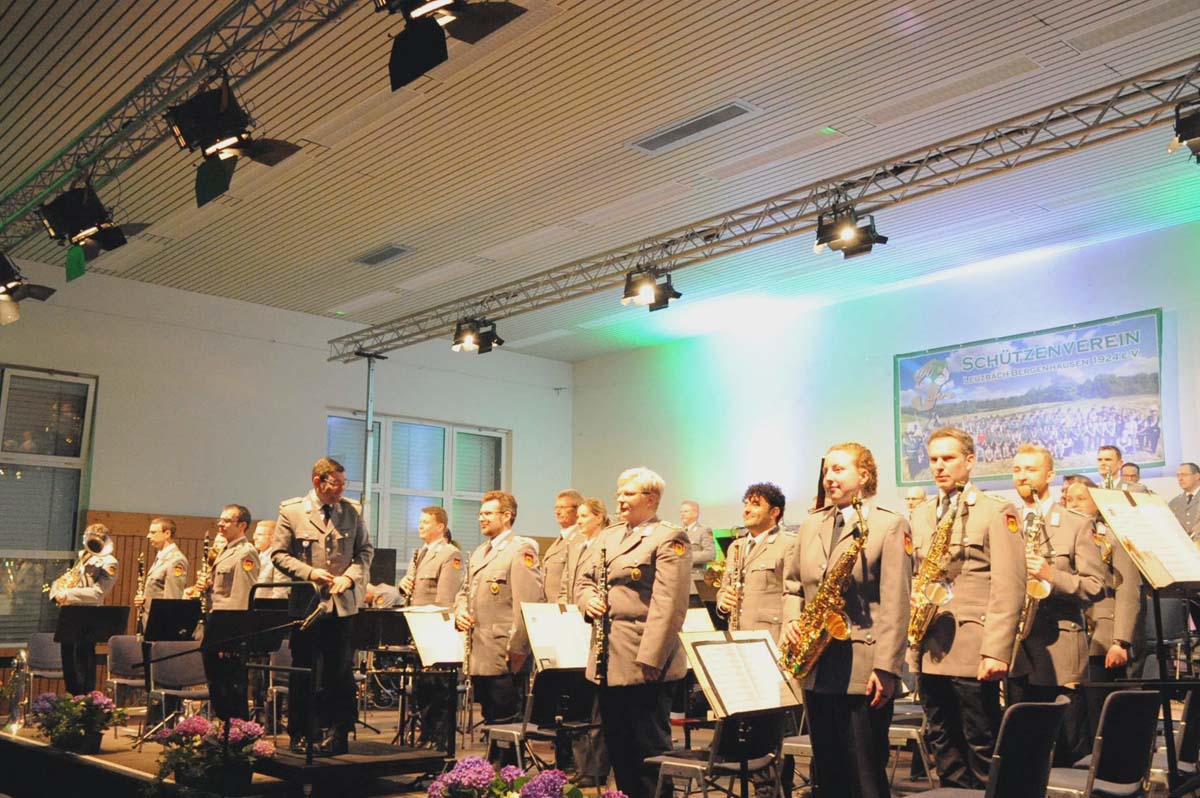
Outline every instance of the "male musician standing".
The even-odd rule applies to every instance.
[[[322,754],[336,755],[348,752],[348,736],[357,715],[353,669],[352,618],[363,598],[374,551],[358,504],[342,497],[346,482],[345,468],[333,458],[322,458],[315,463],[311,471],[312,490],[307,494],[281,503],[275,532],[272,559],[277,569],[292,579],[312,582],[318,594],[315,604],[311,592],[292,588],[289,609],[294,616],[306,616],[307,626],[293,630],[289,641],[295,667],[312,668],[314,676],[298,673],[291,674],[288,726],[291,750],[304,752],[303,737],[316,742],[318,726],[330,726],[330,737],[322,743]],[[319,680],[316,706],[310,705],[311,677]]]
[[[471,653],[466,669],[486,725],[512,721],[519,712],[518,696],[513,676],[523,670],[531,652],[520,608],[522,603],[543,601],[543,584],[536,543],[530,538],[516,535],[512,530],[517,516],[517,501],[511,494],[501,491],[489,491],[483,495],[478,516],[482,534],[488,539],[471,554],[467,574],[454,604],[456,628],[471,634]]]
[[[717,597],[717,609],[730,617],[730,630],[768,630],[773,640],[779,641],[783,620],[784,572],[797,542],[797,535],[782,530],[779,525],[785,509],[786,499],[779,487],[771,483],[756,483],[747,488],[743,496],[743,521],[748,533],[732,541],[726,554],[726,567]],[[734,614],[738,622],[735,629],[733,624]]]
[[[253,544],[245,535],[252,520],[248,508],[232,503],[223,509],[216,525],[228,543],[215,560],[205,587],[211,594],[211,607],[213,611],[249,609],[250,590],[257,580],[259,569],[259,555]],[[247,695],[248,683],[247,670],[244,663],[237,659],[223,656],[217,649],[204,648],[202,653],[213,713],[220,719],[238,718],[248,719]]]
[[[443,507],[432,505],[422,509],[418,525],[418,533],[423,543],[416,553],[413,564],[399,585],[401,591],[409,596],[409,606],[433,605],[451,608],[464,580],[463,560],[458,548],[446,540],[447,515]],[[453,671],[418,672],[413,681],[413,707],[420,717],[420,743],[431,746],[446,746],[451,733],[457,694],[457,674]]]
[[[114,555],[103,552],[87,554],[76,566],[80,571],[76,586],[51,595],[53,599],[59,606],[70,605],[99,605],[117,582],[118,561]],[[96,667],[95,642],[61,642],[61,650],[64,679],[67,689],[71,695],[85,694],[95,689]],[[111,541],[109,529],[104,524],[91,524],[85,530],[85,541],[90,538],[99,538],[106,542]]]
[[[666,485],[660,476],[647,468],[632,468],[619,475],[617,497],[620,522],[602,532],[589,561],[594,568],[581,572],[575,592],[576,605],[590,619],[608,619],[604,677],[598,695],[605,738],[618,788],[631,798],[652,798],[658,774],[644,766],[644,759],[671,749],[669,712],[677,684],[686,674],[686,658],[678,636],[686,615],[691,562],[689,537],[682,528],[659,521],[657,511]],[[607,597],[599,591],[601,569],[606,567],[609,587]],[[588,678],[598,682],[596,656],[590,658],[587,669]]]
[[[919,580],[925,556],[937,538],[940,522],[955,512],[949,527],[948,561],[943,576],[952,587],[952,597],[938,609],[916,651],[909,649],[910,666],[919,673],[918,684],[927,718],[926,736],[942,786],[983,789],[1000,723],[999,686],[1008,673],[1025,586],[1024,546],[1015,508],[1007,500],[982,492],[969,481],[976,460],[974,441],[967,431],[946,426],[933,432],[928,441],[930,468],[939,493],[913,511],[912,528]]]
[[[578,509],[583,500],[582,493],[573,489],[566,489],[557,494],[554,507],[556,521],[560,528],[557,536],[547,549],[542,560],[542,568],[544,576],[544,592],[548,600],[554,600],[560,593],[569,550],[576,537]]]
[[[1099,447],[1097,453],[1097,465],[1099,477],[1098,481],[1102,488],[1144,493],[1149,492],[1145,485],[1138,482],[1127,482],[1122,479],[1123,454],[1118,446],[1107,444]]]
[[[887,731],[892,719],[895,694],[903,664],[908,622],[911,569],[905,547],[911,542],[909,526],[903,516],[875,505],[872,500],[878,485],[877,467],[870,449],[849,441],[832,447],[824,458],[827,505],[810,513],[802,523],[787,569],[792,591],[801,586],[806,603],[812,603],[821,592],[836,588],[831,571],[854,546],[862,546],[841,587],[849,637],[845,640],[832,639],[803,682],[813,750],[813,774],[816,798],[879,798],[891,794],[886,769],[889,751]],[[792,612],[798,604],[788,601],[787,645],[792,648],[802,643],[802,615]],[[853,504],[856,498],[862,502],[857,512]]]
[[[175,542],[176,526],[174,519],[159,517],[149,523],[147,538],[151,546],[156,552],[155,558],[146,573],[144,594],[140,598],[135,596],[133,603],[140,612],[143,626],[148,619],[152,603],[156,598],[181,599],[187,583],[188,559]]]
[[[1090,739],[1084,737],[1085,712],[1077,689],[1086,676],[1088,647],[1084,609],[1103,595],[1102,563],[1094,538],[1092,519],[1052,500],[1049,486],[1054,474],[1052,454],[1042,446],[1026,443],[1019,445],[1012,466],[1012,479],[1024,505],[1020,508],[1029,588],[1041,596],[1031,617],[1023,619],[1028,636],[1018,644],[1006,686],[1006,701],[1010,704],[1026,701],[1053,701],[1060,695],[1068,695],[1074,709],[1060,728],[1054,759],[1057,766],[1069,767],[1091,748]],[[1026,598],[1026,615],[1031,606]]]

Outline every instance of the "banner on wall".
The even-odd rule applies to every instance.
[[[943,425],[965,428],[975,439],[977,461],[973,474],[976,479],[1008,475],[1016,449],[1023,441],[1043,444],[1054,454],[1056,473],[1094,473],[1097,447],[1111,443],[1121,448],[1125,461],[1151,467],[1165,464],[1161,428],[1161,308],[1041,331],[894,356],[894,395],[897,472],[901,486],[932,483],[926,448],[929,433]]]

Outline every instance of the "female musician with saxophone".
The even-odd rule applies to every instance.
[[[797,539],[795,534],[783,531],[779,525],[785,509],[786,499],[779,487],[771,483],[759,483],[748,486],[743,497],[743,520],[747,533],[732,542],[725,556],[726,567],[717,597],[717,610],[728,616],[731,630],[768,630],[774,640],[779,640],[783,619],[784,574]]]
[[[926,737],[942,787],[983,789],[1000,723],[999,684],[1007,675],[1026,584],[1025,549],[1014,506],[1006,499],[982,492],[969,481],[976,460],[974,438],[962,429],[946,427],[934,431],[928,439],[929,465],[939,493],[912,512],[912,539],[918,570],[913,582],[913,618],[909,630],[909,664],[918,675],[918,685],[927,718]]]
[[[899,514],[874,505],[871,500],[878,487],[877,465],[869,448],[850,441],[833,446],[825,456],[824,484],[827,504],[813,512],[802,522],[787,574],[789,591],[803,590],[804,609],[787,620],[782,663],[803,681],[805,706],[810,725],[813,754],[814,795],[820,798],[877,798],[890,795],[886,767],[889,752],[887,734],[893,712],[893,702],[903,662],[908,615],[911,566],[905,549],[910,537],[908,522]]]
[[[1015,655],[1006,688],[1007,704],[1029,701],[1053,701],[1060,695],[1067,695],[1073,702],[1066,721],[1060,728],[1054,756],[1054,766],[1068,767],[1091,750],[1082,695],[1075,692],[1087,676],[1088,644],[1084,612],[1087,606],[1101,598],[1104,592],[1103,567],[1099,551],[1093,539],[1094,529],[1091,519],[1054,501],[1048,488],[1054,474],[1052,454],[1042,446],[1025,443],[1019,446],[1012,465],[1012,479],[1023,504],[1019,509],[1026,548],[1027,592],[1018,627]]]
[[[53,583],[49,590],[50,598],[59,605],[78,604],[97,605],[102,603],[105,596],[116,583],[118,560],[112,555],[113,545],[108,528],[101,523],[87,526],[83,536],[83,550],[77,563]],[[80,695],[94,690],[96,669],[95,644],[91,642],[69,643],[64,641],[61,645],[64,679],[70,695]]]

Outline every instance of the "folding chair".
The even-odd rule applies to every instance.
[[[134,744],[134,748],[140,749],[149,736],[161,728],[169,727],[180,712],[185,702],[192,701],[207,702],[209,698],[202,657],[197,640],[155,642],[151,644],[150,667],[151,688],[148,703],[153,704],[157,698],[163,710],[163,719],[153,727],[142,732]],[[173,697],[179,700],[180,709],[167,714],[165,710],[167,697]],[[177,655],[167,659],[161,658]]]
[[[788,721],[788,708],[758,713],[735,714],[717,721],[711,746],[707,751],[675,751],[645,759],[645,764],[658,766],[659,774],[655,795],[661,795],[665,780],[671,780],[673,790],[676,779],[686,780],[685,796],[691,792],[693,782],[700,782],[702,795],[707,798],[710,789],[727,796],[744,796],[749,793],[751,776],[763,771],[769,772],[776,796],[781,795],[780,770],[782,735]]]
[[[942,787],[909,795],[925,798],[1045,798],[1047,782],[1051,772],[1051,760],[1055,739],[1068,707],[1068,700],[1061,698],[1053,703],[1028,702],[1010,705],[1004,714],[990,766],[986,790],[976,790]]]
[[[271,731],[273,742],[277,742],[281,715],[279,708],[280,696],[288,696],[288,681],[289,673],[273,671],[269,671],[267,694],[267,703],[269,708],[271,723]],[[270,655],[269,664],[273,666],[280,666],[287,667],[292,665],[292,658],[289,641],[285,639],[279,649]]]
[[[533,751],[529,743],[534,740],[555,742],[556,751],[570,744],[571,738],[597,727],[592,721],[592,700],[595,688],[587,679],[582,669],[544,669],[533,674],[522,721],[511,723],[487,725],[483,726],[488,758],[492,760],[498,749],[511,749],[515,751],[518,765],[526,770],[532,762],[540,771],[550,765]]]
[[[54,641],[54,632],[40,632],[33,634],[30,638],[27,651],[27,666],[25,692],[25,717],[28,717],[33,696],[33,681],[36,677],[59,681],[64,678],[60,645]]]
[[[141,640],[135,635],[116,635],[109,638],[108,673],[105,684],[116,706],[122,706],[119,697],[120,687],[144,690],[145,682],[142,666]],[[114,738],[118,736],[118,727],[113,727]]]
[[[1052,768],[1046,794],[1052,798],[1090,798],[1097,795],[1106,798],[1139,798],[1146,794],[1161,700],[1158,692],[1126,690],[1110,693],[1106,698],[1101,714],[1097,736],[1086,768]]]

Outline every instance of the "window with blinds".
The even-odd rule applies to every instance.
[[[416,547],[421,544],[417,530],[422,508],[435,505],[446,509],[454,542],[467,553],[481,542],[477,515],[482,495],[488,490],[503,489],[507,433],[458,428],[452,425],[384,417],[375,423],[376,451],[381,455],[376,459],[371,517],[372,538],[378,548],[396,548],[399,573],[406,569]],[[365,420],[349,416],[331,415],[327,419],[327,453],[347,466],[348,495],[361,495]]]
[[[52,630],[58,613],[41,591],[41,586],[54,580],[75,561],[75,549],[82,516],[80,503],[88,482],[87,464],[96,378],[0,366],[0,644],[24,644],[33,632]]]

